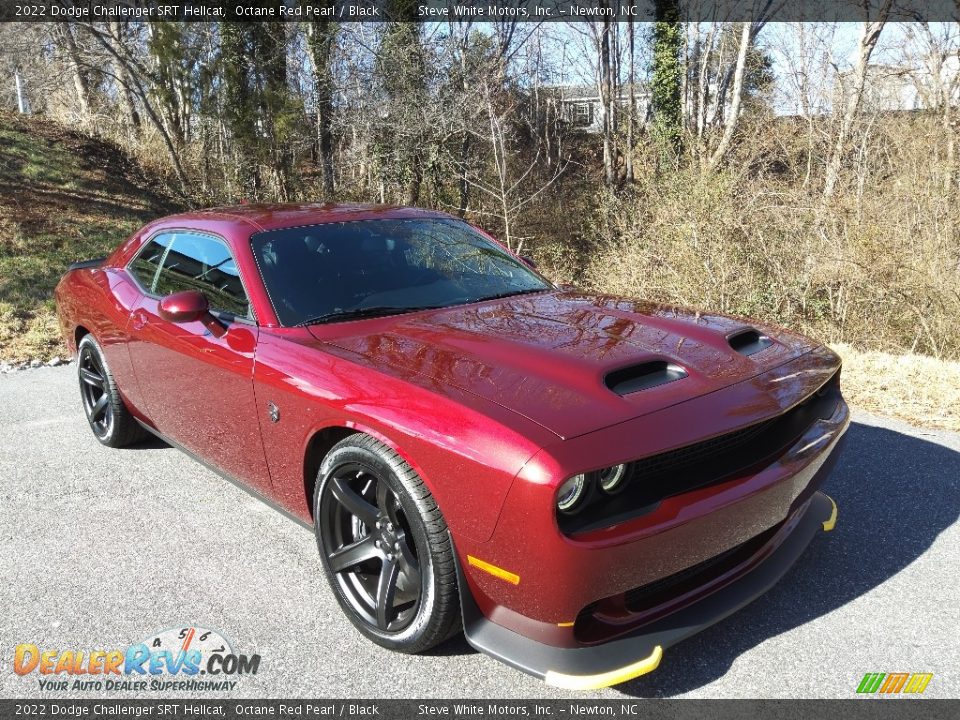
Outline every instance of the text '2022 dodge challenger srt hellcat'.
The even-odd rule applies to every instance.
[[[406,652],[425,651],[462,629],[472,646],[557,686],[582,690],[620,683],[656,668],[664,649],[743,607],[775,583],[797,559],[816,531],[833,529],[837,506],[818,490],[831,468],[850,418],[839,388],[840,360],[830,349],[790,332],[716,314],[558,288],[484,232],[446,214],[411,208],[349,205],[244,205],[169,216],[145,226],[104,259],[73,265],[55,291],[65,341],[76,354],[81,398],[93,434],[105,445],[118,448],[153,432],[315,531],[325,573],[345,614],[361,633],[382,646]]]

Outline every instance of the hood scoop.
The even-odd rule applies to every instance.
[[[752,355],[761,351],[772,345],[773,341],[767,336],[760,333],[756,330],[752,328],[740,331],[728,337],[728,342],[733,350],[745,356]]]
[[[688,376],[687,372],[679,365],[662,360],[655,360],[613,371],[605,376],[605,384],[612,391],[622,396],[679,380]]]

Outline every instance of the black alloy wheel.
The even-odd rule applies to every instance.
[[[119,448],[144,439],[148,433],[135,419],[124,402],[101,348],[91,334],[85,334],[78,344],[78,378],[84,412],[91,429],[98,440],[108,447]]]
[[[79,351],[78,365],[81,393],[84,409],[90,426],[97,438],[102,441],[110,435],[114,420],[113,411],[110,401],[106,371],[98,354],[94,352],[93,345],[88,343]]]
[[[336,598],[352,623],[366,636],[385,647],[405,652],[420,652],[440,643],[459,628],[459,606],[453,550],[447,528],[433,498],[415,471],[391,449],[369,435],[357,434],[344,439],[329,452],[320,469],[314,503],[315,527],[323,565]]]
[[[329,491],[321,502],[322,519],[321,528],[327,561],[338,585],[356,614],[382,631],[397,631],[409,626],[419,607],[422,595],[422,580],[416,545],[411,539],[409,526],[396,493],[370,468],[357,463],[348,463],[337,468],[329,481]]]

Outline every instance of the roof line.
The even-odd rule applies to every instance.
[[[247,216],[218,210],[211,210],[209,211],[200,211],[203,212],[207,212],[210,214],[243,222],[260,231],[264,231],[267,229]]]

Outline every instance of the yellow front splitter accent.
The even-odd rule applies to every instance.
[[[830,517],[822,523],[823,530],[828,532],[834,529],[836,523],[838,512],[837,506],[833,499],[825,495],[825,496],[830,502],[832,506],[832,511]]]
[[[651,654],[647,657],[624,667],[606,672],[592,675],[570,675],[551,671],[547,672],[544,679],[546,683],[553,686],[571,690],[589,690],[607,687],[625,682],[655,670],[659,666],[663,653],[661,646],[656,646]]]

